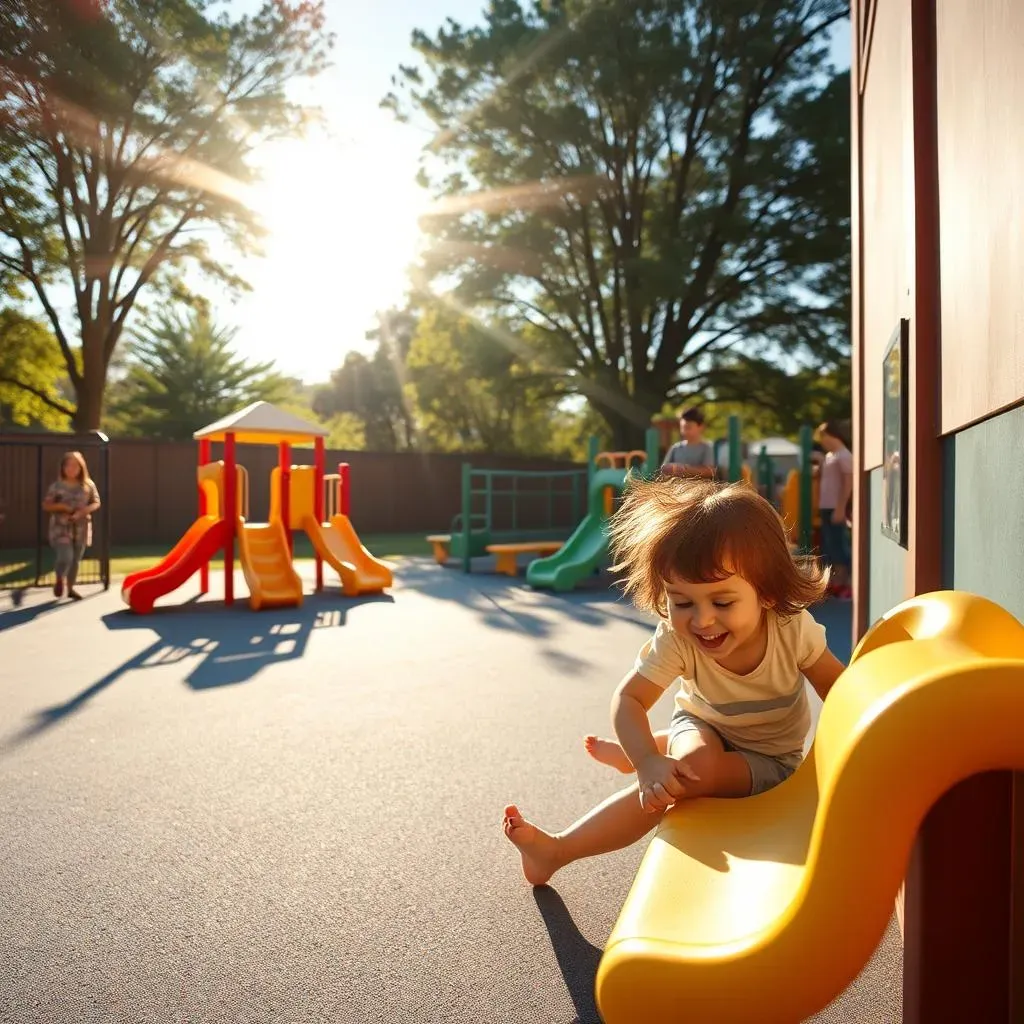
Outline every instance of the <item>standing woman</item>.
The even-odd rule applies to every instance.
[[[49,541],[55,552],[55,577],[54,594],[58,599],[63,595],[66,583],[71,600],[80,600],[81,596],[74,588],[80,564],[86,548],[92,543],[92,514],[101,506],[98,491],[88,472],[87,464],[81,452],[73,451],[65,454],[61,461],[59,478],[48,489],[42,505],[44,511],[50,513]]]
[[[829,591],[832,595],[844,599],[851,598],[851,548],[847,518],[852,495],[854,465],[845,423],[830,419],[819,426],[816,437],[826,453],[820,473],[819,498],[821,550],[822,559],[833,568]]]

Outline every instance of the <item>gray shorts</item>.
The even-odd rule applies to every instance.
[[[750,795],[755,795],[773,788],[788,778],[801,763],[803,756],[801,752],[774,756],[765,754],[739,747],[727,739],[713,726],[685,710],[676,710],[671,720],[668,737],[668,748],[671,753],[674,740],[684,733],[709,728],[720,740],[725,751],[738,753],[746,760],[750,770],[752,782]]]

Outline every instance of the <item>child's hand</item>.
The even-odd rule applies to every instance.
[[[685,780],[699,782],[699,777],[688,767],[676,759],[665,755],[658,754],[645,759],[637,768],[640,801],[644,810],[652,813],[666,810],[686,793]]]

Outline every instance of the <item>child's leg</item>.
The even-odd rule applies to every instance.
[[[73,557],[72,546],[69,542],[54,544],[55,558],[54,570],[56,579],[54,590],[55,595],[59,597],[63,592],[64,582],[70,569]]]
[[[635,784],[607,799],[564,831],[550,834],[524,819],[515,805],[505,807],[504,832],[519,850],[526,880],[536,885],[545,884],[555,872],[573,861],[623,848],[637,841],[660,822],[663,812],[647,812],[640,804],[638,788]],[[702,723],[677,735],[673,743],[672,756],[686,761],[700,778],[699,782],[687,783],[687,798],[702,796],[741,796],[749,794],[751,781],[749,766],[741,754],[726,752],[716,732]]]
[[[627,774],[632,774],[635,770],[619,743],[615,740],[600,738],[593,735],[587,735],[584,739],[585,748],[588,754],[597,761]],[[663,754],[667,753],[668,731],[664,730],[653,734],[659,753]]]
[[[73,592],[82,560],[84,556],[85,547],[81,544],[75,544],[71,550],[71,560],[67,575],[67,580],[69,592]]]
[[[638,787],[635,783],[601,803],[563,832],[551,835],[524,819],[515,805],[505,807],[504,833],[520,851],[523,871],[527,881],[535,885],[544,885],[556,871],[575,860],[624,848],[640,839],[660,822],[664,812],[647,812],[640,804]]]

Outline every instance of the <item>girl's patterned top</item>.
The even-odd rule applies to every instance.
[[[51,545],[66,543],[88,547],[92,542],[92,524],[91,515],[83,519],[72,521],[67,513],[56,512],[51,514],[49,526],[49,541]],[[44,501],[63,504],[75,510],[99,503],[100,499],[95,485],[90,481],[84,485],[60,479],[51,485],[46,494]]]

